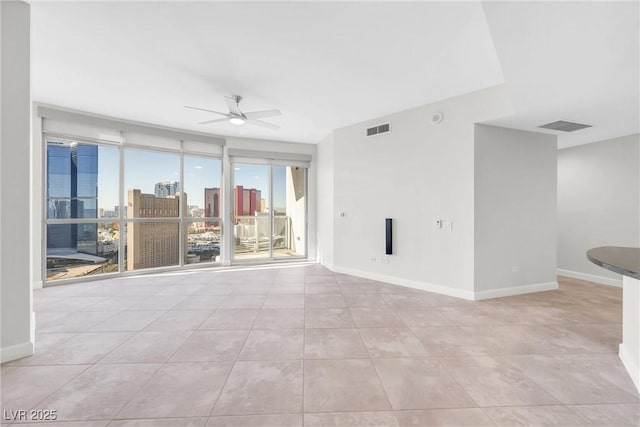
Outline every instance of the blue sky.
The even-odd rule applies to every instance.
[[[175,154],[152,151],[128,149],[125,152],[125,199],[127,189],[139,189],[144,193],[154,194],[155,183],[163,181],[179,181],[179,155]],[[184,190],[187,194],[188,205],[204,206],[204,188],[213,187],[220,187],[221,173],[221,160],[203,157],[184,155]],[[111,211],[118,203],[118,149],[113,147],[100,146],[98,158],[98,191],[99,207]],[[242,185],[246,188],[255,188],[261,191],[261,197],[268,201],[269,194],[268,175],[268,166],[251,164],[234,164],[234,185]],[[274,205],[281,208],[285,207],[286,177],[286,167],[274,166],[273,170],[274,190]]]

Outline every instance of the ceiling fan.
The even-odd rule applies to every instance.
[[[200,124],[207,124],[228,121],[236,125],[242,125],[247,124],[260,126],[272,129],[279,129],[279,126],[274,124],[263,121],[258,119],[282,115],[280,111],[276,109],[272,110],[257,111],[244,113],[240,110],[239,105],[240,101],[244,98],[238,95],[224,96],[229,110],[228,114],[212,110],[190,106],[184,106],[186,108],[213,113],[223,116],[225,118],[213,119],[197,123]]]

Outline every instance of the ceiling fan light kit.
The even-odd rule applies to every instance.
[[[224,118],[214,119],[197,123],[200,124],[209,124],[228,121],[235,125],[242,125],[247,124],[259,126],[275,130],[279,129],[279,126],[259,119],[281,115],[280,110],[268,110],[243,113],[239,108],[239,104],[242,99],[242,97],[238,95],[233,95],[225,98],[229,111],[228,113],[224,113],[213,110],[190,106],[184,106],[186,108],[208,112],[224,116]]]

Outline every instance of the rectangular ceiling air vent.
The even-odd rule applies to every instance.
[[[583,124],[561,120],[552,122],[538,127],[548,129],[566,132],[571,132],[590,127],[592,126],[590,125]]]
[[[386,133],[390,132],[390,123],[385,123],[383,124],[371,127],[366,129],[366,136],[372,136],[384,133]]]

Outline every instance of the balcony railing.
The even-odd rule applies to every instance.
[[[270,216],[266,215],[257,215],[255,216],[236,216],[234,228],[235,248],[236,253],[247,252],[251,252],[268,251],[270,242],[269,236],[270,228]],[[277,215],[273,217],[273,233],[272,237],[274,250],[281,249],[295,250],[291,216]]]

